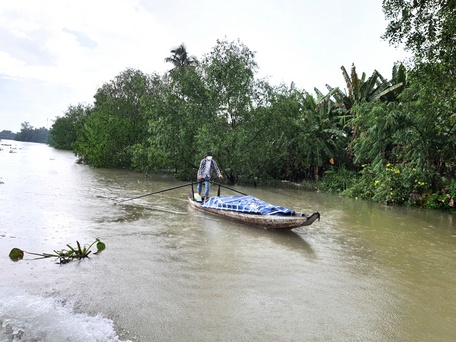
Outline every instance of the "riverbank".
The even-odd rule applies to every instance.
[[[344,168],[328,170],[321,179],[315,181],[307,180],[301,182],[275,181],[266,182],[266,186],[288,186],[292,188],[297,188],[307,191],[314,191],[335,194],[339,196],[383,204],[390,206],[423,208],[424,209],[436,209],[456,213],[456,182],[436,174],[431,174],[415,168],[409,169],[387,164],[382,172],[375,173],[366,166],[359,172],[347,170]]]

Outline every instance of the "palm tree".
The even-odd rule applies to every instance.
[[[183,42],[182,44],[178,46],[178,47],[171,50],[171,57],[169,57],[165,58],[165,62],[168,62],[173,64],[175,68],[189,66],[193,65],[198,63],[197,58],[194,56],[189,55],[185,46]]]

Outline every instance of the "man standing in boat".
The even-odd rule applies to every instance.
[[[197,175],[198,184],[197,189],[198,194],[201,196],[202,186],[204,180],[205,188],[204,199],[202,200],[207,200],[209,196],[210,186],[210,182],[212,175],[212,171],[216,171],[218,178],[222,179],[223,177],[218,167],[216,162],[212,158],[212,152],[207,152],[204,159],[201,160]]]

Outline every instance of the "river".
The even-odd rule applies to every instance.
[[[25,143],[3,140],[0,146],[0,341],[334,341],[454,341],[456,334],[456,225],[453,215],[444,212],[392,207],[344,198],[334,195],[287,188],[253,188],[236,186],[236,189],[275,204],[306,212],[320,211],[321,219],[310,226],[279,232],[249,227],[192,210],[185,199],[190,188],[182,188],[121,203],[118,201],[185,184],[164,176],[150,176],[122,170],[97,169],[76,163],[76,158],[71,152],[55,150],[43,144]],[[104,251],[89,258],[60,265],[53,258],[41,259],[27,253],[22,261],[14,262],[8,258],[9,251],[15,247],[34,253],[49,253],[77,243],[88,244],[99,238],[107,245]]]

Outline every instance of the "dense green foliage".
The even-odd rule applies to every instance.
[[[0,132],[0,139],[5,139],[14,140],[16,134],[11,131],[7,130],[4,130]]]
[[[415,59],[423,63],[440,64],[448,67],[456,63],[456,47],[454,41],[456,33],[456,2],[453,0],[383,0],[383,10],[389,22],[384,38],[397,45],[404,44],[406,49],[412,52]]]
[[[50,133],[51,133],[49,144],[53,147],[57,149],[72,150],[77,137],[77,128],[80,120],[84,117],[86,112],[88,112],[89,108],[86,108],[80,104],[76,106],[70,106],[63,117],[57,117],[53,125]]]
[[[227,180],[232,183],[256,184],[280,180],[309,183],[320,189],[389,204],[414,205],[436,208],[453,208],[456,195],[456,136],[454,62],[454,46],[448,43],[448,34],[454,41],[454,6],[444,1],[437,2],[441,8],[436,10],[423,1],[390,0],[383,2],[385,13],[391,21],[384,37],[394,43],[403,43],[414,53],[414,60],[406,67],[399,63],[393,66],[391,78],[385,78],[377,70],[369,77],[363,73],[359,76],[353,64],[350,73],[342,66],[342,75],[347,87],[345,91],[327,86],[327,94],[315,89],[316,97],[292,85],[273,86],[256,76],[255,53],[239,41],[218,40],[214,48],[199,61],[188,53],[183,44],[171,51],[171,56],[165,59],[174,67],[164,75],[147,75],[138,70],[128,69],[96,91],[94,106],[70,107],[64,117],[57,119],[52,130],[52,145],[59,148],[72,148],[80,161],[98,167],[120,167],[146,172],[164,171],[173,173],[180,179],[193,179],[200,160],[207,150],[211,150]],[[427,33],[414,23],[421,21],[429,25]]]
[[[454,199],[456,195],[456,161],[454,152],[456,147],[456,110],[456,80],[454,72],[456,68],[456,2],[451,0],[383,0],[384,12],[389,22],[384,38],[397,45],[402,45],[413,54],[407,74],[400,68],[393,72],[393,96],[388,96],[388,100],[379,102],[355,101],[351,111],[350,124],[356,130],[349,148],[353,153],[353,164],[361,169],[358,173],[348,171],[344,168],[329,170],[321,186],[327,189],[336,189],[348,195],[391,204],[416,205],[432,208],[454,208]],[[346,181],[347,187],[337,186],[342,178]],[[399,86],[394,90],[394,84]]]
[[[141,108],[141,99],[148,93],[150,78],[138,70],[127,69],[113,80],[99,88],[95,96],[95,102],[93,108],[84,112],[76,128],[76,140],[73,144],[73,149],[82,161],[97,167],[131,167],[131,155],[128,150],[130,146],[144,140],[146,136],[146,121]]]
[[[42,143],[48,143],[49,134],[49,130],[44,127],[40,128],[35,128],[28,123],[29,122],[25,122],[21,124],[21,128],[20,132],[16,134],[14,139],[17,141],[31,142]]]

